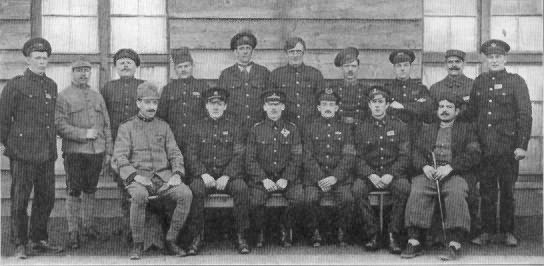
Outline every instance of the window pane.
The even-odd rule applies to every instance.
[[[43,36],[50,41],[54,53],[98,53],[97,22],[97,17],[49,17],[45,16],[42,20],[42,26]]]
[[[518,50],[523,51],[543,51],[543,17],[519,17],[519,45]]]
[[[496,16],[491,17],[491,21],[490,25],[491,29],[491,38],[503,40],[509,44],[512,50],[518,50],[517,39],[518,41],[518,21],[516,17]]]
[[[167,48],[166,39],[166,19],[161,17],[113,17],[111,20],[111,52],[114,53],[120,48],[131,47],[139,53],[166,53]]]
[[[62,91],[71,84],[71,65],[62,64],[50,64],[46,71],[47,76],[54,80],[57,84],[58,91],[60,92]],[[91,77],[89,81],[89,84],[93,90],[98,91],[99,77],[99,66],[93,63],[91,71]]]
[[[165,0],[111,0],[111,14],[120,15],[143,15],[150,16],[165,15],[166,11]]]
[[[85,16],[97,16],[97,0],[42,0],[42,15],[62,15]]]
[[[449,47],[446,47],[449,49],[453,48],[462,50],[466,52],[471,52],[476,51],[477,25],[476,18],[466,17],[451,17],[451,34],[450,38],[451,42]]]
[[[152,82],[157,85],[160,89],[167,84],[168,80],[167,73],[168,73],[167,66],[140,66],[135,73],[135,77],[141,79],[146,80]],[[112,80],[120,78],[119,77],[112,63],[111,68],[111,72]]]
[[[530,97],[532,101],[539,101],[543,100],[544,82],[542,78],[543,67],[536,65],[507,65],[506,70],[512,73],[516,73],[526,80],[526,82],[529,89]]]
[[[434,66],[423,66],[423,72],[422,83],[430,89],[430,86],[446,77],[447,72],[444,66],[432,65]],[[475,79],[479,72],[479,68],[477,64],[471,64],[469,65],[465,65],[463,72],[466,76],[470,78]]]
[[[531,15],[542,14],[542,0],[491,0],[491,15]]]
[[[446,46],[450,43],[449,34],[450,22],[450,18],[446,17],[424,17],[424,51],[446,51]]]
[[[424,0],[424,15],[443,16],[476,16],[476,0]]]

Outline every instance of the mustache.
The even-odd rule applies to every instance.
[[[460,68],[458,67],[452,67],[448,69],[452,70],[460,70]]]
[[[154,112],[157,110],[155,109],[147,109],[146,112]]]
[[[449,115],[449,112],[445,111],[441,113],[439,114],[441,115]]]

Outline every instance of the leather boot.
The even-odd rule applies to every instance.
[[[77,249],[80,247],[80,243],[79,234],[77,231],[72,231],[74,232],[69,232],[69,238],[67,243],[67,247],[71,249]]]
[[[292,229],[288,228],[284,227],[286,226],[281,226],[280,231],[280,239],[282,246],[287,248],[292,246]]]
[[[403,251],[402,250],[398,242],[398,241],[397,237],[395,233],[389,233],[389,244],[388,248],[390,253],[393,254],[399,254]]]
[[[133,243],[133,248],[130,254],[130,259],[133,260],[139,260],[141,257],[143,253],[144,244],[143,242]]]
[[[262,248],[264,246],[265,238],[264,234],[264,230],[259,230],[257,237],[256,247],[258,248]]]
[[[345,241],[345,233],[344,229],[340,228],[338,228],[338,231],[337,238],[339,246],[343,247],[347,245],[347,243]]]
[[[368,251],[375,251],[379,249],[380,245],[378,239],[378,234],[374,234],[371,239],[364,244],[364,248]]]
[[[249,247],[243,233],[239,232],[237,234],[237,240],[238,252],[241,254],[249,254],[250,252]]]
[[[179,257],[183,257],[186,256],[186,252],[175,243],[175,241],[167,240],[166,243],[166,247],[169,252],[174,255]]]
[[[318,229],[315,229],[313,232],[313,233],[311,240],[314,248],[315,247],[319,247],[321,246],[322,238]]]
[[[193,238],[193,239],[188,249],[187,254],[189,256],[197,255],[198,254],[202,238],[202,234],[200,233]]]
[[[17,245],[14,256],[19,259],[25,259],[27,258],[27,254],[26,247],[25,245]]]

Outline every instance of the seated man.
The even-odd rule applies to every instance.
[[[442,196],[444,220],[449,249],[448,254],[441,256],[441,260],[453,260],[457,258],[461,247],[460,243],[464,233],[470,232],[470,217],[467,200],[468,194],[468,186],[463,176],[474,171],[480,160],[481,152],[475,131],[471,124],[456,120],[463,102],[462,98],[449,93],[440,96],[437,100],[439,105],[436,114],[440,120],[432,124],[425,125],[418,137],[414,146],[413,161],[414,167],[423,173],[412,178],[411,193],[407,203],[405,217],[405,224],[408,230],[409,238],[407,247],[400,256],[404,258],[414,258],[423,252],[419,241],[423,230],[431,228],[432,218],[435,208],[435,197]],[[439,181],[441,194],[437,195],[436,179]]]
[[[349,124],[344,124],[335,117],[339,108],[338,104],[340,97],[330,89],[326,89],[318,94],[318,104],[317,108],[321,116],[306,125],[304,132],[304,144],[303,148],[304,168],[305,203],[309,212],[308,227],[313,231],[312,240],[314,248],[320,246],[322,240],[319,230],[320,199],[324,192],[330,192],[335,198],[339,212],[339,217],[334,224],[338,228],[337,239],[341,247],[345,245],[345,234],[353,209],[354,201],[351,188],[353,182],[351,172],[355,155],[352,132]]]
[[[197,255],[205,222],[204,211],[204,202],[208,193],[220,192],[232,195],[234,200],[234,207],[233,212],[237,235],[236,239],[239,253],[247,255],[250,251],[244,235],[249,225],[248,211],[249,205],[249,195],[248,188],[244,179],[243,166],[244,144],[242,127],[239,121],[233,117],[226,115],[228,91],[221,89],[209,89],[202,94],[208,116],[196,122],[192,135],[188,142],[187,157],[187,162],[192,178],[190,186],[194,196],[191,209],[190,230],[194,237],[188,251],[188,255]]]
[[[366,232],[371,238],[364,246],[366,250],[376,250],[380,247],[378,231],[378,223],[368,197],[370,192],[376,189],[390,191],[393,203],[388,225],[389,237],[389,243],[388,248],[391,253],[399,255],[402,251],[398,242],[398,238],[402,228],[405,204],[410,192],[410,184],[405,173],[410,163],[410,149],[409,132],[406,124],[397,118],[390,116],[387,112],[391,100],[388,90],[380,86],[372,86],[368,93],[368,104],[371,110],[371,116],[356,127],[355,135],[355,145],[357,154],[356,163],[356,173],[358,177],[354,182],[352,190],[356,201],[360,209]]]
[[[158,90],[155,85],[146,82],[139,85],[137,89],[137,104],[139,111],[137,115],[124,122],[119,128],[113,152],[112,165],[126,184],[126,188],[131,198],[130,215],[130,224],[133,241],[133,249],[130,255],[130,259],[139,259],[143,253],[145,210],[150,196],[158,196],[160,200],[164,200],[175,203],[175,207],[166,237],[166,245],[169,250],[178,256],[184,256],[185,252],[175,244],[179,232],[183,226],[188,215],[192,199],[192,194],[190,190],[182,181],[185,172],[182,155],[175,141],[173,133],[167,123],[155,117],[159,96]]]
[[[299,171],[302,159],[302,146],[298,128],[295,124],[287,121],[282,117],[282,113],[285,109],[286,94],[278,90],[273,90],[262,93],[261,97],[264,102],[263,108],[266,113],[266,118],[252,127],[249,133],[247,145],[246,163],[250,193],[250,204],[255,217],[255,224],[258,230],[257,247],[262,247],[264,243],[265,205],[272,192],[282,192],[288,200],[289,205],[282,215],[281,230],[281,242],[284,247],[290,247],[292,243],[292,231],[293,215],[301,210],[304,196],[304,190],[299,178]]]

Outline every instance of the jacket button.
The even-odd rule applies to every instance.
[[[378,137],[381,139],[383,139],[383,136]]]
[[[20,133],[19,136],[22,137],[23,135],[24,134]]]
[[[492,125],[493,124],[488,124],[488,127],[491,127]]]
[[[493,100],[489,99],[489,103],[492,103],[492,101]]]
[[[490,91],[493,91],[493,88],[489,88]]]
[[[488,112],[488,115],[491,115],[492,113],[493,112]]]
[[[299,83],[299,81],[296,81],[297,86]]]

